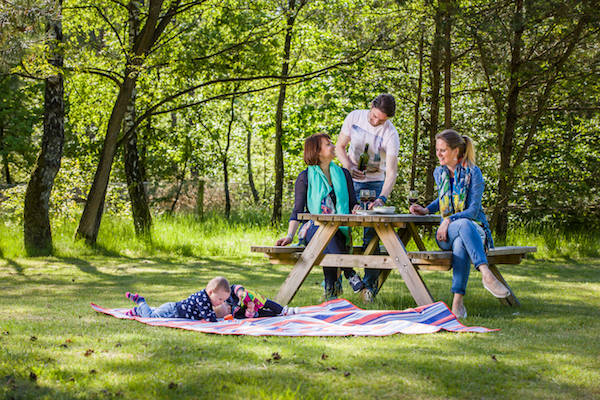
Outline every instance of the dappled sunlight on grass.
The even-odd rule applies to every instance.
[[[177,301],[204,287],[210,278],[220,275],[274,298],[292,266],[269,264],[267,259],[248,250],[251,244],[271,244],[280,234],[258,220],[234,219],[228,222],[209,215],[202,223],[191,217],[157,217],[151,245],[134,239],[131,228],[118,227],[131,222],[114,219],[102,227],[98,246],[90,248],[72,240],[74,226],[66,224],[55,233],[56,249],[54,257],[24,258],[18,250],[18,239],[0,243],[0,398],[112,398],[135,399],[170,398],[259,398],[388,398],[429,399],[600,398],[600,344],[596,338],[600,328],[600,259],[584,257],[580,248],[568,258],[541,247],[539,253],[520,264],[499,267],[523,305],[519,308],[504,307],[482,287],[480,274],[472,270],[465,300],[469,316],[463,323],[502,329],[490,334],[466,334],[398,335],[386,337],[300,338],[205,335],[187,331],[149,326],[95,313],[89,306],[90,301],[105,307],[130,307],[134,305],[123,296],[126,291],[141,292],[153,307],[167,301]],[[364,305],[343,279],[344,298],[365,309],[402,309],[416,306],[400,275],[393,271],[375,302]],[[312,270],[290,305],[299,306],[321,303],[323,272],[318,266]],[[451,304],[450,272],[422,272],[434,299]],[[510,239],[511,244],[545,243],[541,235],[522,233]],[[19,237],[2,232],[0,237]]]

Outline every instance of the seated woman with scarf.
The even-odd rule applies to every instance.
[[[295,199],[294,208],[290,217],[287,236],[278,240],[275,245],[282,246],[291,244],[299,224],[297,217],[298,213],[309,212],[313,214],[347,214],[360,208],[356,201],[352,179],[349,171],[333,163],[335,156],[335,147],[326,133],[319,133],[306,138],[304,146],[304,161],[309,167],[300,173],[295,184]],[[348,227],[341,227],[336,233],[324,251],[325,254],[339,254],[348,253],[351,246],[351,237]],[[342,293],[341,284],[337,277],[337,267],[323,267],[325,286],[325,300],[332,300]],[[350,268],[344,268],[343,271],[355,293],[363,289],[364,284],[356,272]],[[298,234],[301,241],[308,243],[319,228],[310,220],[302,228]]]
[[[481,171],[475,164],[475,151],[473,143],[469,137],[459,135],[456,131],[449,129],[436,134],[436,152],[440,165],[434,170],[434,177],[438,190],[438,198],[426,207],[415,204],[410,207],[411,214],[424,215],[440,211],[442,220],[436,234],[436,240],[441,250],[452,250],[452,260],[453,278],[451,290],[454,294],[452,306],[453,313],[459,318],[464,318],[468,315],[463,301],[469,276],[471,262],[481,272],[483,286],[497,298],[509,297],[509,289],[499,281],[489,269],[485,250],[494,246],[488,222],[482,207],[482,198],[484,183]]]

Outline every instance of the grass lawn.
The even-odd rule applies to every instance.
[[[6,250],[0,260],[0,399],[122,399],[185,398],[261,399],[382,398],[434,399],[460,398],[493,399],[600,399],[600,259],[530,259],[520,265],[500,267],[522,303],[521,308],[505,308],[482,288],[478,273],[472,272],[466,303],[470,315],[464,323],[502,329],[497,333],[479,334],[438,333],[427,335],[398,335],[386,337],[302,338],[219,336],[166,328],[152,327],[95,313],[89,306],[90,301],[106,307],[130,306],[123,293],[128,290],[141,292],[151,305],[182,299],[202,286],[217,273],[273,298],[291,266],[271,266],[261,256],[248,253],[246,243],[276,236],[273,232],[245,238],[240,234],[230,255],[194,256],[165,251],[148,255],[91,251],[86,254],[61,250],[55,257],[33,258],[7,256]],[[366,308],[404,309],[415,305],[397,273],[392,273],[377,301]],[[321,270],[313,270],[291,305],[318,304],[321,294]],[[450,302],[450,273],[426,271],[423,275],[435,299]],[[346,299],[363,306],[345,283]],[[282,358],[274,360],[272,354],[277,352]]]

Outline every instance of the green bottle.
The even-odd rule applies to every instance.
[[[365,171],[367,168],[369,160],[368,150],[369,146],[368,142],[365,146],[363,153],[360,155],[358,163],[358,169],[361,171]]]

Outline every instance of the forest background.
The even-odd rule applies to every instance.
[[[400,135],[399,174],[390,202],[405,211],[407,189],[416,187],[424,204],[436,195],[431,173],[436,165],[434,134],[450,126],[477,142],[477,160],[487,182],[483,200],[498,242],[502,243],[513,226],[596,233],[600,217],[600,136],[598,130],[600,115],[600,9],[595,1],[297,1],[165,1],[153,0],[45,1],[3,0],[0,12],[0,158],[1,166],[0,217],[4,229],[24,231],[24,247],[29,254],[52,253],[52,224],[69,221],[76,237],[95,244],[104,214],[129,217],[138,235],[148,240],[156,215],[186,210],[201,215],[213,209],[227,218],[236,210],[253,210],[278,227],[293,204],[293,182],[303,167],[302,148],[305,137],[322,130],[335,138],[348,111],[367,107],[380,92],[394,94],[398,113],[392,120]]]

